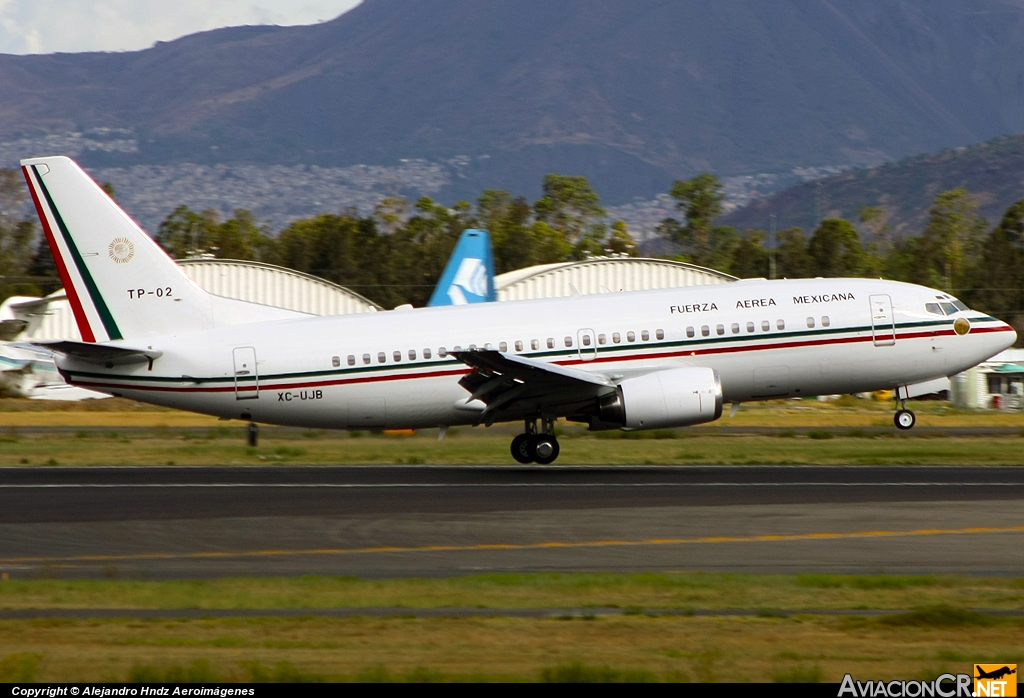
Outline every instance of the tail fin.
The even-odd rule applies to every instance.
[[[169,256],[117,206],[76,163],[65,157],[45,157],[21,161],[23,171],[82,337],[86,342],[101,342],[148,335],[192,331],[211,326],[211,297],[187,277]]]
[[[497,300],[494,285],[494,269],[493,256],[489,235],[486,230],[474,229],[467,229],[462,234],[427,306],[458,305],[491,301]]]

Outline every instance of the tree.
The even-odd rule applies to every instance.
[[[482,192],[477,204],[477,216],[479,225],[488,231],[491,237],[495,263],[495,269],[498,274],[529,266],[534,263],[534,253],[529,222],[532,210],[524,197],[515,197],[505,190],[489,190]]]
[[[729,273],[740,278],[768,277],[768,253],[763,244],[766,232],[762,230],[747,230],[742,235],[735,246],[732,252],[731,262],[727,268]]]
[[[938,193],[929,212],[929,224],[919,239],[910,241],[908,249],[917,260],[908,271],[908,280],[952,291],[965,287],[969,282],[969,277],[979,260],[987,223],[977,212],[978,204],[964,187]]]
[[[998,225],[994,227],[984,243],[980,262],[975,269],[973,287],[962,296],[972,305],[1018,326],[1024,314],[1024,198],[1009,208]]]
[[[608,238],[606,244],[606,248],[609,253],[634,257],[638,257],[638,252],[636,244],[629,232],[625,221],[618,220],[613,224]]]
[[[724,196],[722,192],[723,186],[717,177],[709,173],[702,173],[689,180],[680,180],[673,183],[669,193],[676,201],[676,208],[684,213],[685,226],[668,224],[664,230],[675,237],[674,242],[683,247],[685,252],[699,263],[707,263],[706,258],[710,249],[714,221],[723,211]]]
[[[533,205],[536,219],[561,232],[573,244],[581,240],[595,220],[605,216],[606,212],[599,204],[600,199],[586,177],[549,174],[543,180],[543,196]]]
[[[790,228],[779,231],[776,252],[777,274],[783,278],[805,278],[813,275],[815,261],[808,252],[806,239],[801,228]]]
[[[813,262],[815,276],[832,277],[864,276],[871,268],[871,262],[861,243],[859,233],[846,219],[824,219],[815,231],[808,245],[807,251]]]

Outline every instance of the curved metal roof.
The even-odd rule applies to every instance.
[[[494,278],[498,300],[517,300],[572,296],[574,286],[582,294],[644,290],[736,282],[736,277],[705,267],[665,259],[621,257],[596,257],[581,261],[540,265],[505,273]]]
[[[178,259],[178,266],[204,290],[217,295],[318,315],[348,314],[381,310],[380,306],[352,290],[316,276],[274,265],[255,261],[207,258]]]

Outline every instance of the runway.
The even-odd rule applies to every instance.
[[[606,467],[272,466],[268,467],[0,468],[0,568],[11,576],[198,578],[227,575],[328,574],[365,576],[448,575],[489,571],[602,570],[689,570],[769,572],[945,572],[1024,575],[1024,466],[646,466]]]

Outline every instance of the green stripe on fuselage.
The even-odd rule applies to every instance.
[[[848,334],[854,335],[871,332],[871,326],[836,328],[781,332],[753,337],[724,336],[652,343],[604,346],[597,354],[603,358],[614,357],[616,352],[661,351],[683,348],[698,350],[714,345],[735,342],[750,342],[750,349],[756,349],[758,344],[827,335]],[[263,375],[258,377],[262,388],[270,389],[275,386],[262,384],[271,381],[349,376],[406,370],[420,369],[449,370],[458,366],[469,368],[457,360],[449,359],[442,361],[434,360],[382,365]],[[73,376],[156,383],[186,383],[198,386],[203,385],[231,383],[236,379],[232,376],[200,378],[190,376],[186,381],[179,377],[137,376],[74,371]],[[578,357],[577,348],[518,354],[526,359],[552,359]],[[936,320],[897,324],[895,329],[902,330],[925,327],[952,326],[949,320]],[[249,377],[249,381],[255,381],[256,377]],[[633,360],[623,356],[622,360]]]

